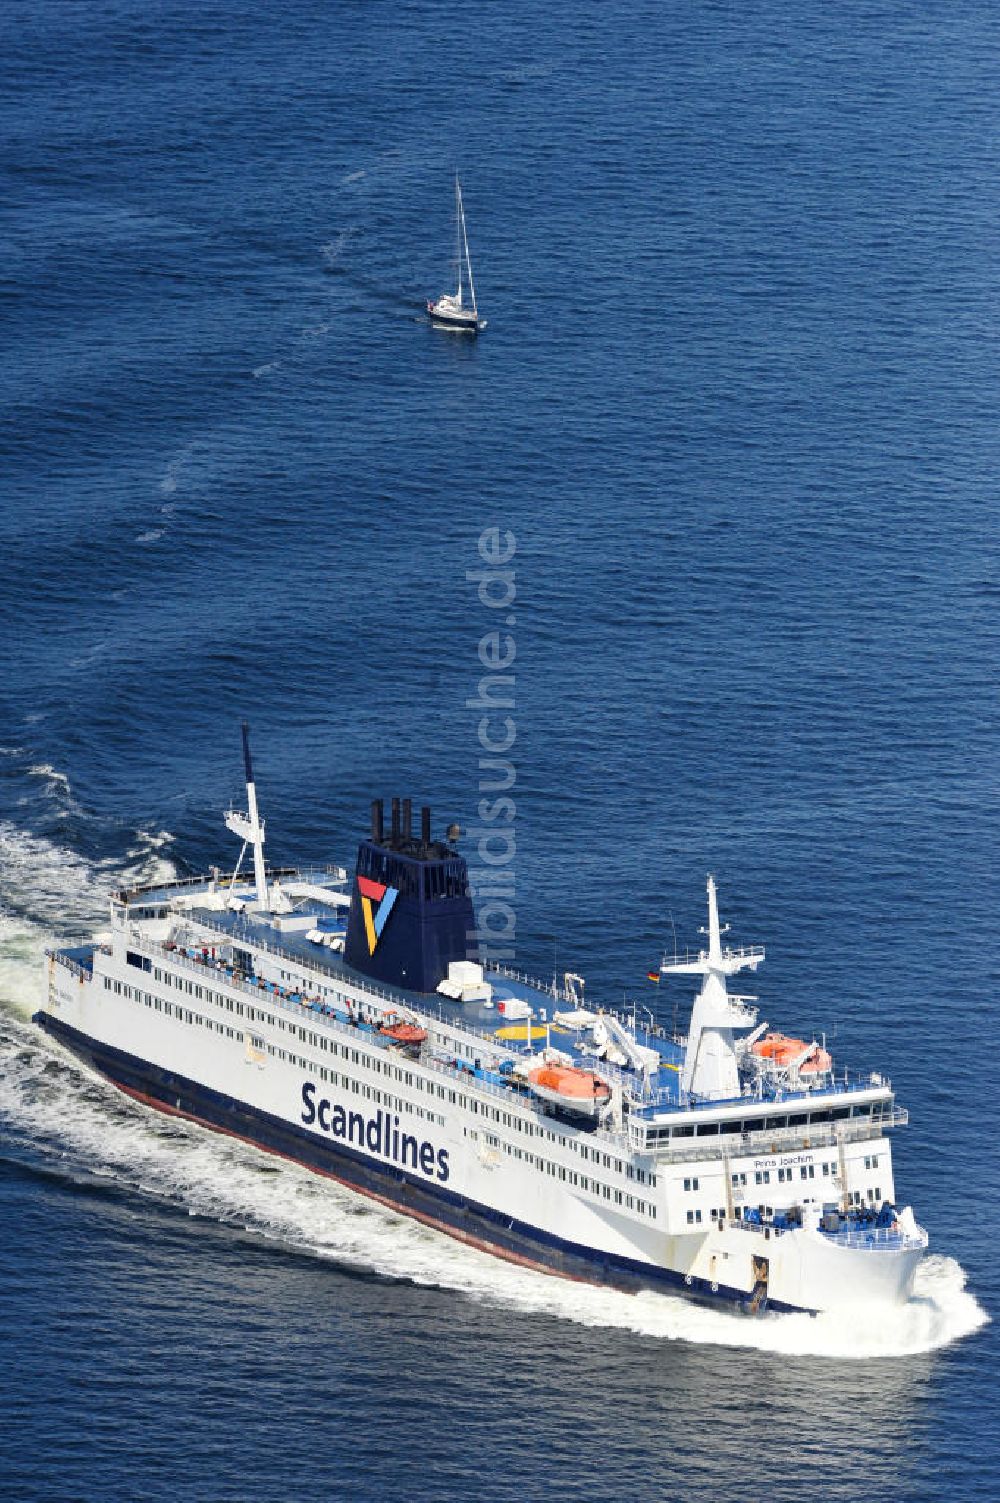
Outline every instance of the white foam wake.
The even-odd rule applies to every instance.
[[[985,1323],[987,1316],[966,1288],[964,1271],[951,1257],[929,1256],[919,1272],[915,1297],[904,1307],[850,1317],[783,1315],[756,1321],[658,1294],[625,1295],[542,1275],[482,1254],[300,1168],[236,1142],[137,1105],[83,1070],[58,1048],[19,1021],[7,1019],[0,1042],[0,1118],[36,1152],[58,1162],[69,1176],[109,1178],[128,1190],[308,1254],[390,1277],[451,1290],[467,1298],[521,1312],[558,1317],[591,1327],[624,1329],[646,1337],[842,1359],[899,1357],[931,1350],[966,1336]]]
[[[45,988],[44,952],[47,947],[80,941],[106,925],[108,893],[125,882],[139,883],[166,880],[177,873],[174,864],[160,852],[172,837],[166,832],[137,832],[124,864],[115,858],[95,863],[45,837],[29,833],[6,821],[0,821],[0,1006],[26,1017],[39,1007]]]
[[[50,842],[0,822],[0,1120],[30,1156],[43,1155],[69,1174],[113,1179],[124,1188],[311,1254],[392,1277],[453,1290],[465,1297],[530,1314],[547,1314],[589,1326],[625,1329],[649,1337],[836,1358],[898,1357],[932,1350],[968,1335],[988,1319],[965,1285],[965,1273],[951,1257],[930,1256],[919,1270],[914,1298],[905,1306],[859,1317],[786,1315],[755,1321],[658,1294],[626,1295],[552,1278],[494,1259],[279,1159],[135,1104],[78,1066],[72,1058],[24,1020],[44,997],[44,948],[103,926],[107,890],[125,880],[163,880],[174,870],[160,849],[171,838],[165,832],[138,836],[124,866],[90,862]]]

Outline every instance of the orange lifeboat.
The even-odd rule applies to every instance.
[[[832,1066],[832,1058],[829,1052],[814,1043],[810,1045],[803,1040],[776,1033],[766,1033],[763,1038],[751,1045],[751,1052],[760,1059],[769,1061],[778,1068],[787,1068],[799,1060],[798,1069],[800,1074],[820,1074],[830,1070]]]
[[[592,1072],[574,1066],[544,1063],[528,1071],[527,1078],[530,1089],[537,1096],[558,1107],[578,1115],[595,1117],[609,1104],[611,1093],[610,1086],[602,1077]]]
[[[379,1028],[379,1033],[401,1044],[416,1046],[425,1042],[428,1036],[427,1030],[411,1023],[401,1021],[393,1023],[387,1023]]]

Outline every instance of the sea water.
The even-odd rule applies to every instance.
[[[0,14],[2,527],[0,783],[0,1269],[0,1495],[17,1499],[564,1498],[992,1499],[997,1113],[991,1060],[997,967],[997,374],[991,221],[1000,183],[990,132],[1000,35],[990,7],[744,6],[260,7],[39,2]],[[692,987],[644,980],[664,952],[696,942],[710,869],[735,938],[768,945],[754,988],[770,1024],[825,1041],[839,1064],[888,1072],[912,1122],[894,1141],[896,1184],[932,1237],[911,1304],[873,1319],[741,1319],[662,1296],[627,1297],[511,1268],[239,1143],[151,1114],[89,1075],[29,1024],[45,992],[44,948],[100,932],[110,887],[236,862],[220,811],[242,795],[238,721],[250,718],[270,859],[350,862],[373,796],[409,795],[459,824],[473,866],[491,829],[516,962],[536,975],[580,971],[591,999],[684,1023]],[[449,285],[454,169],[461,171],[477,296],[490,328],[477,342],[430,329],[421,309]],[[506,590],[480,591],[485,536],[511,549]],[[512,810],[489,818],[499,770],[510,763]],[[511,701],[482,729],[488,696]]]

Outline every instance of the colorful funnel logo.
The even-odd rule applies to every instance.
[[[369,955],[373,955],[383,930],[398,895],[398,890],[365,877],[358,874],[357,879],[368,947]],[[378,904],[377,910],[372,906]]]

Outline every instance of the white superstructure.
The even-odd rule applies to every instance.
[[[373,960],[405,922],[406,869],[432,887],[439,869],[452,875],[465,867],[452,849],[420,842],[409,831],[409,806],[386,839],[380,813],[372,841],[363,845],[353,892],[336,867],[319,872],[265,872],[255,859],[255,878],[209,876],[114,894],[109,943],[52,953],[48,1001],[36,1020],[126,1092],[300,1160],[454,1235],[532,1266],[626,1288],[656,1287],[740,1304],[747,1309],[827,1310],[858,1303],[905,1300],[927,1243],[910,1210],[897,1210],[888,1130],[906,1122],[888,1080],[834,1074],[832,1060],[817,1042],[767,1032],[750,1000],[727,993],[727,978],[764,960],[763,950],[723,948],[714,881],[709,877],[707,949],[662,963],[663,975],[701,975],[686,1040],[635,1018],[583,1006],[578,976],[547,986],[473,961],[454,962],[440,992],[424,993],[379,983],[346,963],[342,954],[347,910]],[[362,854],[395,861],[404,874],[398,887],[362,875]],[[253,797],[236,833],[261,853],[263,830]]]

